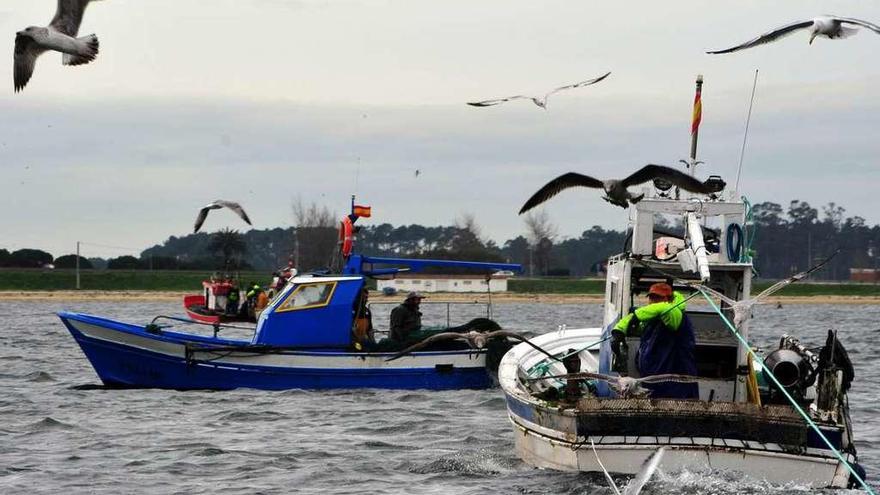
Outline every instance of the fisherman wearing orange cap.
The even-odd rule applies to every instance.
[[[616,357],[621,356],[621,347],[625,345],[626,335],[640,335],[640,343],[636,365],[641,376],[648,376],[668,373],[697,376],[697,372],[694,354],[695,342],[693,327],[685,311],[685,298],[668,284],[663,282],[651,285],[647,295],[650,304],[638,308],[621,319],[612,330],[612,349]],[[651,398],[698,398],[698,384],[668,382],[651,385]]]

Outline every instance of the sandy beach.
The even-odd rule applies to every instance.
[[[112,291],[69,290],[65,291],[0,291],[0,301],[38,301],[57,300],[74,301],[78,300],[133,301],[179,301],[189,292],[167,291]],[[556,304],[603,303],[603,294],[536,294],[514,293],[495,293],[490,296],[493,303],[517,303],[530,302]],[[852,296],[822,295],[820,296],[779,296],[769,298],[766,304],[880,304],[880,296]],[[426,301],[485,302],[489,299],[486,294],[464,293],[427,293]],[[393,302],[402,300],[404,295],[386,296],[375,290],[369,295],[372,302]]]

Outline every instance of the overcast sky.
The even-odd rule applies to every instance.
[[[810,46],[806,31],[758,48],[727,55],[705,55],[703,50],[727,47],[788,22],[830,13],[880,22],[880,4],[862,1],[619,2],[483,0],[107,0],[90,5],[79,34],[97,33],[102,51],[90,66],[62,67],[59,54],[44,54],[24,92],[12,93],[12,60],[14,32],[29,25],[46,25],[56,9],[54,0],[4,0],[0,6],[0,33],[5,33],[9,58],[0,71],[0,187],[5,214],[0,219],[0,249],[41,248],[57,256],[74,251],[76,241],[88,242],[85,256],[133,254],[165,239],[190,233],[198,208],[217,197],[241,202],[259,229],[292,224],[291,204],[297,197],[346,213],[351,193],[374,208],[370,223],[448,225],[463,213],[474,213],[486,236],[501,242],[524,231],[518,208],[539,187],[562,172],[577,171],[600,177],[624,176],[647,162],[673,164],[687,156],[694,77],[705,74],[699,157],[707,163],[698,175],[721,174],[733,187],[754,71],[761,69],[740,190],[754,202],[804,200],[817,207],[833,201],[872,224],[880,222],[880,134],[880,70],[876,63],[880,37],[867,29],[847,40],[818,39]],[[551,200],[545,208],[563,236],[575,237],[594,224],[622,230],[627,213],[600,200],[598,191],[570,190]],[[601,75],[608,70],[613,74],[600,84],[554,95],[546,112],[525,101],[474,109],[464,102],[523,93],[541,93],[552,87]],[[246,227],[229,211],[217,211],[208,218],[204,230]]]

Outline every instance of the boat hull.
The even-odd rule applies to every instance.
[[[592,444],[585,438],[570,442],[543,435],[522,425],[516,416],[510,415],[515,428],[515,447],[518,455],[524,461],[537,467],[568,471],[599,472],[604,471],[597,461],[597,455],[608,472],[633,476],[640,471],[644,462],[659,448],[665,448],[660,468],[667,472],[718,470],[743,473],[752,478],[778,484],[794,482],[819,487],[847,487],[850,473],[836,458],[820,455],[807,455],[787,453],[778,446],[773,446],[776,450],[745,449],[743,442],[732,439],[713,438],[625,437],[595,437]],[[847,462],[855,462],[850,455]]]
[[[520,344],[507,353],[500,364],[498,378],[507,402],[508,416],[514,427],[516,453],[526,462],[538,467],[569,471],[603,472],[596,456],[609,472],[630,475],[638,473],[647,459],[659,448],[666,448],[659,468],[669,472],[717,470],[739,472],[753,478],[781,484],[792,482],[820,487],[847,487],[851,479],[848,469],[791,408],[783,406],[761,406],[743,403],[664,399],[583,398],[575,402],[555,402],[539,399],[518,385],[521,374],[543,358],[530,347]],[[577,347],[574,342],[595,342],[602,329],[584,329],[549,333],[533,339],[533,343],[554,353]],[[823,433],[840,450],[846,451],[844,425],[819,425]],[[592,370],[597,360],[592,346],[588,355],[582,355],[582,363]],[[845,452],[843,457],[852,465],[857,461],[853,453]]]
[[[304,350],[255,351],[248,341],[235,341],[163,331],[151,333],[144,327],[77,313],[58,314],[106,386],[117,387],[188,389],[216,389],[253,388],[270,390],[352,388],[423,389],[478,389],[493,386],[494,380],[485,367],[485,351],[465,351],[421,352],[389,362],[384,361],[394,353],[367,353],[336,351]],[[222,351],[204,350],[209,346],[222,346]]]

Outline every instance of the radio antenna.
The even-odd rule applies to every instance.
[[[743,162],[749,128],[750,120],[755,96],[758,74],[758,70],[756,68],[753,85],[747,117],[739,162],[735,187],[734,199],[738,196],[738,190],[740,181]]]

